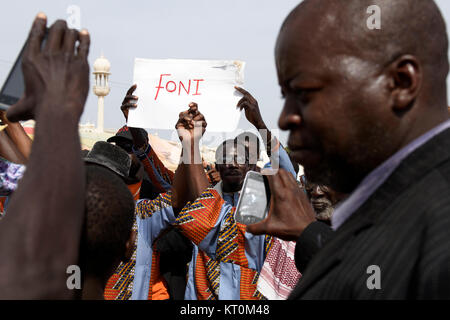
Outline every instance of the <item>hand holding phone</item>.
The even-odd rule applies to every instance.
[[[24,47],[23,47],[13,66],[8,75],[0,91],[0,110],[4,111],[8,110],[10,106],[18,102],[24,93],[24,80],[22,71],[21,66],[22,62],[22,58]]]
[[[296,241],[307,226],[316,220],[314,209],[312,207],[307,196],[298,185],[292,174],[280,168],[275,175],[270,175],[266,176],[270,186],[271,198],[270,210],[266,219],[255,224],[247,226],[247,231],[256,235],[268,234],[287,241]]]
[[[89,33],[85,30],[79,31],[67,28],[66,21],[58,20],[48,30],[46,26],[47,20],[46,15],[39,13],[35,19],[26,44],[15,65],[17,74],[17,65],[21,66],[20,72],[23,77],[24,83],[23,87],[14,86],[17,95],[19,88],[23,93],[13,107],[8,109],[7,116],[10,121],[14,122],[31,119],[36,119],[37,114],[51,102],[60,106],[52,112],[63,112],[69,114],[75,114],[78,118],[82,114],[89,89],[89,65],[87,59],[90,42]],[[50,100],[44,102],[44,99]]]

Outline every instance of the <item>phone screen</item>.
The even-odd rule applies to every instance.
[[[24,81],[23,74],[21,68],[21,56],[14,66],[12,71],[5,84],[2,91],[2,95],[4,99],[3,103],[11,105],[17,102],[24,93]]]
[[[23,74],[22,69],[22,58],[24,50],[26,43],[22,48],[20,53],[15,62],[0,92],[0,110],[6,110],[12,105],[18,102],[18,101],[23,95],[25,90],[25,86]],[[43,40],[42,45],[47,41],[48,29]]]
[[[269,208],[270,193],[266,177],[259,173],[251,171],[247,173],[247,174],[236,211],[236,221],[247,225],[256,223],[265,219]]]

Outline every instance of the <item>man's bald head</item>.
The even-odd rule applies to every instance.
[[[282,29],[289,25],[295,25],[302,21],[306,16],[313,17],[317,24],[311,36],[322,42],[323,46],[331,46],[338,41],[342,44],[337,49],[360,55],[380,65],[385,65],[404,54],[409,54],[419,58],[423,67],[432,72],[431,76],[435,76],[441,79],[446,78],[448,71],[448,41],[445,22],[438,7],[433,0],[329,0],[303,0],[289,15],[283,24]],[[381,29],[369,29],[367,25],[368,18],[372,15],[366,11],[371,5],[377,5],[381,10]],[[325,39],[331,39],[331,43]]]
[[[447,53],[448,45],[445,22],[433,0],[305,0],[291,12],[281,28],[276,47],[276,60],[278,76],[285,103],[279,122],[280,129],[290,130],[289,145],[295,160],[304,166],[306,175],[311,181],[328,185],[341,192],[351,192],[361,179],[402,147],[448,118],[447,107],[446,79],[449,68]],[[370,29],[368,23],[373,13],[367,11],[372,4],[380,7],[381,29]]]

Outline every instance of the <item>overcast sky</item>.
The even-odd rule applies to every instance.
[[[277,128],[277,122],[282,106],[276,75],[274,60],[274,45],[280,27],[285,17],[300,1],[296,0],[229,0],[225,1],[211,0],[154,0],[150,1],[136,0],[123,1],[115,0],[14,0],[16,1],[0,1],[0,85],[4,81],[16,57],[26,38],[34,16],[40,11],[46,12],[50,23],[57,19],[67,19],[68,15],[67,10],[70,5],[77,5],[81,10],[81,26],[91,32],[91,47],[89,60],[91,65],[102,52],[111,63],[111,93],[105,98],[105,128],[118,128],[125,123],[119,108],[125,92],[132,83],[134,57],[160,59],[169,58],[192,59],[221,59],[246,61],[245,80],[245,88],[252,93],[259,102],[263,117],[270,128]],[[96,122],[97,112],[97,99],[91,89],[81,122]],[[450,0],[439,0],[438,3],[449,26],[450,19]],[[240,122],[239,128],[246,129],[251,127],[243,115]],[[159,131],[161,137],[170,138],[169,132]],[[285,142],[286,134],[281,133],[281,140]]]

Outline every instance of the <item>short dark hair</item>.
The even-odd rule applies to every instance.
[[[237,150],[238,155],[241,157],[245,157],[245,161],[248,165],[249,160],[249,156],[248,147],[236,139],[229,139],[227,140],[226,140],[220,145],[217,147],[215,155],[216,165],[227,164],[226,154],[227,148],[233,147],[233,148]]]
[[[250,161],[252,164],[256,164],[259,159],[261,151],[260,148],[260,141],[257,135],[251,132],[247,131],[237,135],[235,139],[239,142],[244,144],[248,150]]]
[[[109,273],[115,269],[117,262],[121,260],[125,252],[126,243],[130,236],[132,229],[134,218],[134,200],[129,190],[124,182],[120,177],[109,170],[97,165],[85,166],[86,171],[85,206],[85,217],[83,231],[81,250],[81,258],[84,274],[88,274],[99,278],[105,281],[110,275]]]

